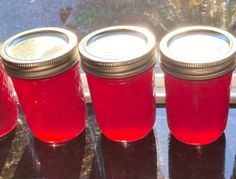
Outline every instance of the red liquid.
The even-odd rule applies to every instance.
[[[18,95],[20,103],[26,117],[27,122],[33,134],[39,139],[46,142],[55,143],[59,143],[64,142],[76,137],[82,132],[85,127],[85,123],[87,116],[87,110],[83,94],[82,87],[79,70],[79,63],[73,67],[65,72],[55,76],[48,78],[42,79],[38,79],[30,80],[20,79],[12,77],[14,85]]]
[[[207,144],[214,141],[222,135],[226,126],[228,116],[228,112],[230,95],[230,85],[231,81],[232,73],[229,73],[221,77],[213,79],[199,81],[195,81],[180,79],[178,79],[166,73],[165,76],[166,98],[166,104],[168,123],[170,130],[175,137],[179,140],[183,142],[188,144],[199,145]]]
[[[9,81],[8,77],[3,70],[1,61],[0,64],[0,137],[1,137],[11,132],[15,127],[17,122],[17,118],[18,112],[16,103],[15,99],[13,95],[13,91],[11,87],[10,81]]]
[[[127,78],[121,79],[113,79],[103,78],[97,77],[88,73],[86,74],[87,76],[89,86],[94,110],[98,124],[101,130],[105,136],[112,140],[119,141],[134,141],[140,139],[144,137],[151,131],[155,121],[155,104],[154,83],[153,76],[154,70],[151,68],[141,74]]]

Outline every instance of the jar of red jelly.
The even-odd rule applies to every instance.
[[[30,129],[37,138],[43,141],[51,143],[61,143],[74,138],[80,134],[84,129],[87,116],[87,110],[83,93],[79,69],[79,58],[77,38],[76,35],[69,31],[61,28],[39,28],[20,33],[10,38],[2,44],[1,54],[5,70],[11,77],[23,111]]]
[[[151,131],[155,121],[155,109],[154,76],[154,66],[156,62],[157,56],[155,37],[147,30],[141,27],[125,26],[116,26],[102,29],[92,33],[83,38],[79,45],[79,48],[82,60],[82,68],[85,70],[89,87],[94,110],[97,122],[103,134],[111,140],[128,142],[138,140],[144,137]]]
[[[16,100],[14,96],[14,92],[12,84],[9,77],[7,75],[3,69],[2,62],[0,59],[0,137],[2,137],[10,133],[15,127],[17,122],[18,112],[16,102]]]
[[[161,59],[161,66],[164,71],[165,75],[166,105],[167,115],[169,128],[172,134],[179,140],[187,144],[200,145],[211,143],[220,137],[223,133],[227,123],[230,93],[230,88],[232,73],[235,67],[235,60],[236,42],[234,37],[229,33],[223,30],[214,27],[196,26],[179,29],[169,33],[160,41]]]

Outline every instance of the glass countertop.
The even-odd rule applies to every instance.
[[[33,138],[25,124],[25,120],[21,112],[19,116],[18,125],[15,131],[0,141],[0,160],[1,176],[4,178],[26,179],[35,178],[61,178],[118,179],[151,179],[162,178],[179,179],[186,178],[201,179],[236,178],[236,142],[235,138],[236,134],[236,108],[230,108],[229,113],[228,124],[224,134],[218,140],[211,144],[203,146],[192,146],[184,144],[176,140],[169,132],[167,125],[165,107],[157,108],[156,122],[154,127],[150,134],[140,141],[131,143],[124,143],[112,142],[100,133],[96,124],[95,119],[91,105],[88,105],[89,117],[86,129],[80,136],[68,143],[59,145],[50,145]]]

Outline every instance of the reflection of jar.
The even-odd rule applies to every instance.
[[[150,132],[149,135],[142,140],[132,143],[119,143],[111,141],[104,137],[102,137],[101,141],[102,161],[104,165],[100,163],[98,167],[104,166],[103,172],[105,172],[101,178],[124,179],[156,179],[158,174],[157,161],[157,154],[155,140],[154,132]],[[96,168],[92,168],[91,178],[99,178],[98,176],[94,177],[100,172],[96,172]]]
[[[236,43],[234,37],[230,34],[217,28],[197,26],[198,27],[189,27],[180,29],[170,33],[163,38],[160,43],[161,57],[161,66],[165,73],[166,105],[169,129],[176,138],[185,143],[197,145],[206,144],[215,141],[224,131],[227,123],[230,94],[230,87],[232,72],[235,67],[235,61],[234,56],[236,48]]]
[[[195,146],[187,145],[182,143],[177,140],[171,135],[169,145],[169,178],[174,179],[180,179],[187,178],[200,179],[204,178],[211,179],[220,179],[224,178],[225,150],[225,136],[223,135],[216,141],[208,145],[200,146]]]
[[[79,56],[77,48],[77,37],[72,33],[64,29],[56,28],[40,28],[21,33],[14,36],[7,40],[2,46],[1,54],[3,58],[3,63],[6,71],[12,78],[21,106],[26,117],[27,122],[33,134],[42,141],[56,143],[65,142],[75,137],[81,133],[85,127],[85,121],[87,117],[87,112],[82,87],[79,70]]]
[[[116,141],[134,141],[142,138],[148,134],[152,129],[155,119],[155,108],[154,85],[153,77],[154,71],[154,66],[156,62],[157,54],[155,46],[155,38],[150,32],[142,28],[129,26],[118,26],[99,30],[88,35],[81,41],[79,46],[82,59],[82,66],[86,73],[92,101],[97,121],[100,128],[104,135],[109,138]]]
[[[17,122],[17,118],[18,112],[15,98],[13,95],[13,91],[11,83],[9,78],[3,70],[2,63],[0,59],[0,137],[2,137],[12,131],[15,127]]]
[[[56,146],[49,145],[38,140],[35,140],[34,145],[35,143],[35,151],[38,158],[38,162],[40,162],[36,164],[40,164],[40,172],[43,177],[41,178],[56,179],[74,179],[79,178],[81,174],[81,169],[84,155],[85,143],[85,132],[83,132],[79,137],[72,141],[62,145]]]

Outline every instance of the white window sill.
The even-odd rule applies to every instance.
[[[160,74],[155,74],[156,96],[156,101],[158,105],[162,105],[165,104],[165,98],[164,81],[164,75],[159,73]],[[82,80],[84,91],[84,92],[86,100],[87,103],[91,103],[90,93],[89,92],[86,77],[84,73],[82,74],[81,75]],[[234,74],[232,80],[232,87],[230,97],[230,104],[236,104],[236,74]]]

